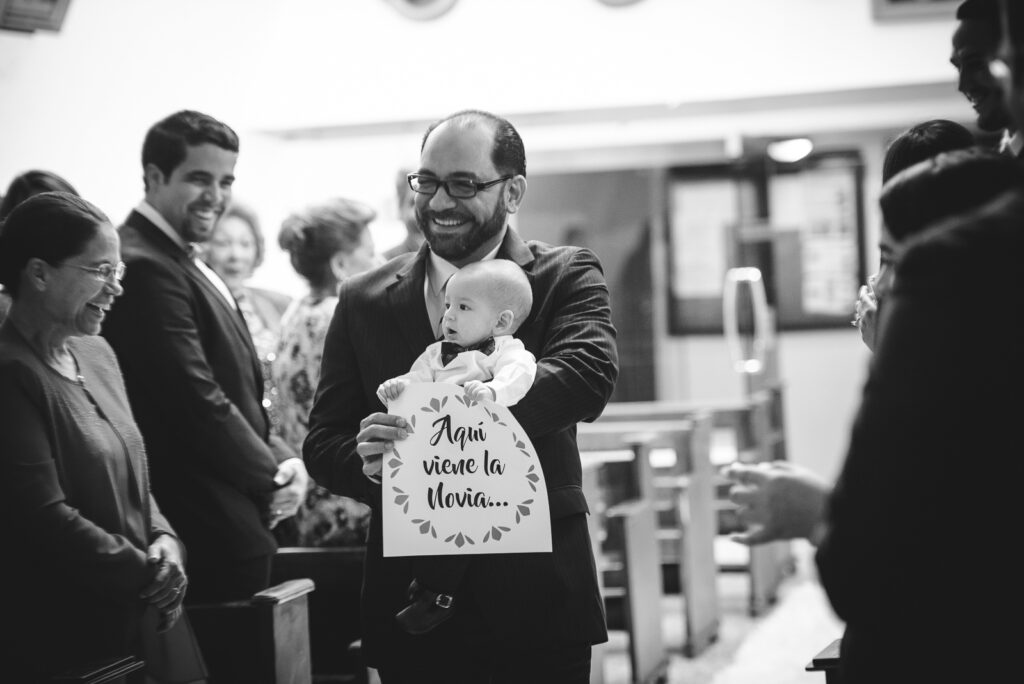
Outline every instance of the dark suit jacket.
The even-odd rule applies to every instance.
[[[879,339],[845,463],[830,503],[830,529],[816,555],[820,578],[838,615],[848,623],[843,644],[844,682],[1008,681],[1012,654],[1024,640],[1020,617],[1024,602],[1019,569],[1005,556],[1016,547],[1022,518],[1020,489],[1024,476],[1024,449],[1020,424],[1024,407],[1024,191],[1012,191],[979,211],[934,227],[909,245],[897,264],[894,289],[882,308]]]
[[[266,524],[266,511],[278,460],[290,454],[275,454],[268,445],[268,420],[262,405],[262,375],[244,320],[179,247],[142,215],[133,211],[120,229],[123,261],[127,264],[123,296],[117,300],[103,326],[103,333],[115,350],[122,367],[133,411],[144,437],[151,463],[153,489],[164,511],[188,547],[191,560],[207,564],[220,558],[243,559],[272,553],[277,546]]]
[[[575,439],[577,422],[597,418],[611,395],[617,375],[617,355],[610,318],[609,293],[597,258],[589,250],[524,241],[510,229],[497,255],[518,262],[531,281],[534,299],[532,311],[516,335],[539,360],[533,389],[511,410],[536,448],[547,482],[552,519],[553,553],[475,556],[458,592],[471,595],[496,637],[516,650],[568,643],[601,643],[607,637],[585,517],[588,510],[581,487],[581,464]],[[379,663],[386,654],[386,642],[395,636],[394,614],[407,603],[406,590],[412,578],[410,558],[383,558],[380,523],[381,488],[365,479],[355,447],[360,420],[375,411],[385,411],[375,394],[383,380],[405,373],[424,348],[434,341],[424,302],[423,285],[428,252],[425,244],[418,253],[397,257],[379,269],[345,281],[325,344],[321,378],[303,451],[315,479],[336,492],[364,500],[373,508],[363,594],[363,646],[370,663]]]

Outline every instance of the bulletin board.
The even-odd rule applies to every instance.
[[[863,166],[858,152],[844,151],[817,154],[798,164],[778,164],[762,158],[725,165],[672,169],[668,176],[667,205],[670,333],[678,335],[723,333],[722,299],[725,271],[738,266],[755,266],[763,273],[767,298],[780,331],[849,327],[859,287],[865,281],[863,191]]]

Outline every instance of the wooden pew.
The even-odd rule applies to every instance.
[[[835,639],[825,648],[812,658],[811,662],[806,665],[805,670],[810,672],[819,671],[824,673],[826,684],[840,684],[841,680],[840,669],[840,651],[841,639]]]
[[[781,389],[776,387],[753,393],[749,399],[713,404],[685,402],[629,402],[609,404],[596,424],[604,424],[643,421],[666,421],[670,424],[690,422],[695,416],[710,412],[714,429],[728,429],[735,435],[739,461],[751,463],[786,458],[781,409]],[[744,567],[724,566],[723,570],[743,570],[749,574],[750,588],[748,608],[751,615],[758,615],[775,602],[780,582],[795,568],[790,543],[778,542],[748,549],[748,560]],[[732,506],[727,500],[728,482],[712,471],[717,493],[714,506],[719,512],[717,525],[719,534],[730,531],[731,521],[728,514]]]
[[[250,600],[215,604],[198,604],[186,607],[212,682],[245,682],[249,684],[311,684],[311,676],[307,595],[315,589],[310,579],[295,579],[271,587],[254,595]]]
[[[309,578],[316,584],[316,590],[309,598],[309,626],[313,677],[337,683],[365,684],[370,678],[360,650],[360,598],[366,547],[355,547],[282,547],[276,552],[272,566],[271,581],[276,583],[298,578]]]
[[[590,524],[598,565],[598,574],[608,614],[609,628],[626,630],[632,675],[631,681],[637,684],[662,681],[667,672],[668,658],[662,640],[659,572],[656,542],[654,538],[656,523],[653,502],[637,496],[638,477],[624,474],[621,468],[611,479],[626,485],[619,489],[606,487],[610,474],[604,470],[610,463],[583,453],[583,486],[591,509]],[[621,462],[630,467],[641,459],[630,458]],[[648,448],[639,443],[642,454],[646,457]],[[595,668],[593,664],[591,682],[595,681]]]
[[[669,500],[670,508],[659,512],[669,514],[672,528],[682,533],[676,538],[678,564],[674,565],[684,598],[685,641],[681,646],[686,656],[695,657],[717,639],[721,617],[716,578],[717,570],[714,557],[715,519],[713,473],[707,453],[711,417],[697,414],[693,419],[669,425],[664,421],[649,421],[584,424],[580,426],[578,439],[585,462],[591,458],[591,453],[630,449],[635,456],[627,463],[633,474],[627,475],[613,463],[604,465],[615,484],[602,487],[613,496],[644,497],[655,508]],[[671,448],[678,456],[675,466],[656,476],[650,461],[650,451],[656,448]],[[632,487],[616,494],[614,486],[622,486]],[[656,562],[660,565],[661,550],[656,546]],[[657,541],[657,522],[651,539]],[[655,585],[661,587],[660,571]]]

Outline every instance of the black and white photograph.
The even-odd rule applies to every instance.
[[[7,541],[0,567],[0,684],[890,684],[1016,681],[1024,590],[1007,546],[1019,529],[1023,471],[1018,424],[1024,406],[1024,112],[1024,1],[1007,0],[0,0],[0,532]]]

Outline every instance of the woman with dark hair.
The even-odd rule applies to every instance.
[[[77,191],[64,179],[55,173],[43,170],[30,170],[16,176],[9,185],[5,193],[0,200],[0,224],[7,217],[16,206],[29,197],[45,192],[56,191],[78,195]],[[10,295],[0,287],[0,324],[5,320],[10,303]]]
[[[915,125],[897,135],[888,146],[883,163],[882,180],[884,186],[894,175],[907,168],[944,152],[972,147],[976,143],[973,135],[965,126],[948,120],[937,119],[923,122]],[[879,270],[860,289],[853,324],[860,330],[863,341],[870,350],[875,348],[877,309],[891,284],[891,277],[896,243],[883,220],[879,242],[880,254]]]
[[[106,216],[92,204],[70,193],[48,192],[29,197],[10,213],[0,235],[0,281],[14,298],[8,317],[0,329],[0,522],[6,547],[15,551],[0,566],[0,586],[9,587],[0,620],[4,627],[0,660],[11,681],[32,681],[76,664],[145,652],[146,634],[169,630],[179,621],[186,583],[182,546],[150,494],[146,456],[142,438],[131,413],[115,353],[99,334],[106,313],[123,291],[119,282],[124,273],[118,234]]]
[[[282,320],[282,339],[272,368],[280,433],[286,442],[300,453],[308,428],[308,419],[318,381],[325,337],[338,301],[337,290],[344,279],[375,267],[383,261],[375,252],[368,226],[377,216],[370,206],[339,197],[290,216],[283,223],[278,239],[280,245],[290,256],[292,267],[309,283],[310,293],[292,303]],[[363,543],[369,509],[356,501],[331,495],[319,486],[310,490],[304,505],[292,519],[282,522],[274,531],[282,545],[318,546]]]
[[[60,176],[52,172],[43,170],[29,170],[15,177],[9,185],[0,202],[0,221],[4,220],[16,206],[29,197],[45,192],[63,192],[78,195],[78,193],[70,183]]]

